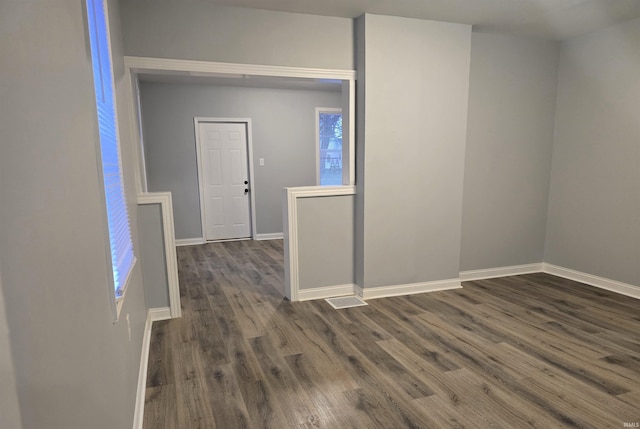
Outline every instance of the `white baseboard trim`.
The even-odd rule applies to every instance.
[[[148,317],[150,317],[152,322],[171,319],[172,318],[171,313],[171,309],[168,307],[160,307],[158,308],[152,308],[148,310]]]
[[[260,241],[267,240],[272,240],[283,239],[284,237],[283,233],[281,232],[279,233],[272,233],[260,234],[256,234],[254,240]]]
[[[508,266],[476,270],[464,271],[460,272],[460,277],[461,281],[469,281],[494,278],[499,277],[519,275],[541,272],[543,269],[543,263],[535,263],[531,264]]]
[[[547,263],[543,263],[542,271],[549,274],[586,284],[599,288],[607,290],[631,297],[638,299],[640,299],[640,287],[625,283],[581,272]]]
[[[355,286],[355,293],[364,299],[372,299],[396,296],[409,295],[430,292],[458,289],[462,288],[461,282],[459,278],[436,281],[386,286],[362,288],[359,284]]]
[[[176,247],[177,246],[181,246],[200,245],[205,243],[205,242],[204,238],[200,237],[198,238],[178,239],[175,240]]]
[[[148,309],[143,335],[141,354],[139,366],[139,370],[134,414],[133,429],[142,429],[143,427],[144,406],[145,402],[146,382],[151,334],[153,321],[151,308],[149,311]]]
[[[143,422],[145,398],[148,364],[152,326],[154,321],[171,319],[171,310],[168,306],[162,308],[152,308],[147,311],[147,316],[144,329],[141,354],[139,369],[135,408],[134,415],[133,429],[143,429]]]
[[[354,295],[355,285],[353,284],[345,284],[343,285],[339,285],[322,287],[307,289],[300,289],[298,292],[298,301],[303,301],[321,299],[349,295]]]

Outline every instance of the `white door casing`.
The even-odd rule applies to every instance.
[[[199,175],[201,195],[203,234],[205,240],[218,240],[247,238],[251,236],[251,225],[249,191],[249,178],[247,148],[247,131],[245,123],[233,123],[205,122],[196,120],[199,162]]]

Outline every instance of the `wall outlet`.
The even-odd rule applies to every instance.
[[[260,166],[264,166],[264,158],[259,158],[259,164]]]

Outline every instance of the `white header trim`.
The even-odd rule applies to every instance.
[[[356,74],[355,70],[332,69],[323,69],[292,67],[245,64],[188,60],[169,59],[145,57],[125,56],[124,60],[125,66],[137,73],[156,73],[160,71],[167,72],[167,71],[191,75],[195,73],[214,74],[248,75],[259,76],[287,77],[327,79],[355,80]]]

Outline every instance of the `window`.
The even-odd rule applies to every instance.
[[[316,108],[316,115],[317,162],[317,184],[325,186],[338,186],[343,184],[343,163],[342,128],[342,112],[340,108]]]
[[[102,169],[109,236],[111,267],[112,265],[114,295],[116,302],[122,298],[125,290],[127,280],[135,262],[121,166],[115,105],[114,88],[106,6],[103,0],[87,0],[88,29],[91,49],[100,143],[100,154]]]

